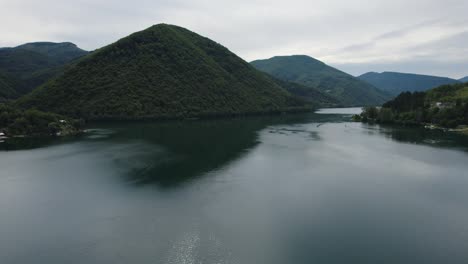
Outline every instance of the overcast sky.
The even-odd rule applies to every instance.
[[[87,50],[92,50],[111,43],[133,32],[142,30],[154,24],[167,23],[179,25],[219,42],[246,60],[262,59],[278,55],[305,54],[321,60],[351,74],[356,75],[369,71],[398,71],[428,74],[458,78],[468,75],[468,0],[281,0],[237,0],[233,1],[213,0],[134,0],[130,1],[98,0],[0,0],[0,46],[13,46],[32,41],[70,41]]]

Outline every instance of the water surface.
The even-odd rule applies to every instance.
[[[354,110],[322,110],[317,114],[225,120],[153,123],[110,123],[92,124],[92,131],[78,138],[55,140],[18,140],[0,143],[0,264],[31,263],[253,263],[468,263],[468,138],[460,135],[422,129],[374,126],[348,122]]]
[[[315,113],[322,114],[332,114],[351,115],[359,114],[362,112],[362,108],[360,107],[354,107],[352,108],[326,108],[320,109]]]

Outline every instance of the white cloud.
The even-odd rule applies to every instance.
[[[333,0],[300,0],[278,1],[254,0],[219,1],[205,0],[135,0],[131,1],[99,0],[0,0],[0,46],[10,46],[36,40],[71,41],[86,49],[91,50],[112,42],[131,33],[162,22],[180,25],[220,42],[247,60],[290,54],[307,54],[335,65],[356,74],[363,68],[363,64],[387,66],[403,71],[421,72],[421,68],[428,69],[428,64],[420,68],[416,62],[423,61],[432,65],[431,72],[457,77],[468,74],[468,68],[452,70],[451,63],[462,65],[468,61],[466,49],[459,41],[466,40],[463,34],[468,30],[468,20],[463,20],[468,9],[468,1],[464,0],[392,0],[353,0],[349,1]],[[444,46],[447,41],[451,43],[449,47]]]

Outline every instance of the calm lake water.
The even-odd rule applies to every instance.
[[[382,127],[348,122],[350,115],[360,109],[322,110],[317,114],[223,120],[156,123],[116,123],[92,124],[92,131],[78,138],[54,140],[17,140],[0,143],[0,264],[123,263],[233,263],[246,264],[322,263],[326,264],[373,263],[417,264],[439,263],[468,263],[468,137],[436,131],[408,128]]]

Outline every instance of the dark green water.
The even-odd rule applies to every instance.
[[[417,129],[373,126],[346,122],[354,110],[348,109],[346,115],[329,113],[344,112],[328,110],[318,114],[226,120],[156,123],[118,123],[92,124],[93,130],[79,138],[55,140],[17,140],[0,143],[0,264],[58,263],[237,263],[241,264],[318,263],[332,264],[367,263],[423,264],[438,263],[468,263],[468,137],[436,131]]]

